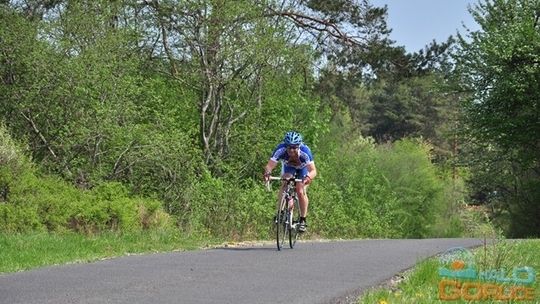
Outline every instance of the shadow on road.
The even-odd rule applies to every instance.
[[[277,248],[265,247],[216,247],[218,248],[213,248],[213,250],[217,250],[234,251],[278,251]]]

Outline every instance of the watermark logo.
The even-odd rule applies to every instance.
[[[476,267],[473,254],[465,248],[461,247],[456,247],[448,250],[439,257],[439,275],[441,278],[438,288],[439,294],[439,299],[448,301],[457,300],[477,301],[478,300],[499,300],[503,301],[514,300],[533,300],[535,297],[535,290],[532,286],[537,278],[533,268],[526,266],[513,268],[511,272],[503,268],[480,271]]]

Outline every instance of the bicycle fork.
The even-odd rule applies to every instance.
[[[297,222],[296,224],[293,219],[294,215],[295,205],[295,198],[294,196],[289,194],[288,196],[287,194],[287,198],[286,202],[288,210],[287,213],[287,224],[289,229],[296,229]]]

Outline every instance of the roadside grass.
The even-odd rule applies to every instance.
[[[487,296],[480,300],[464,300],[462,292],[457,300],[450,300],[450,295],[455,292],[459,294],[463,289],[451,287],[446,287],[442,292],[443,299],[440,299],[439,284],[443,278],[439,276],[439,268],[441,264],[438,256],[421,262],[413,269],[404,274],[404,279],[394,286],[388,286],[384,288],[372,289],[359,298],[357,303],[391,304],[398,303],[457,303],[540,303],[540,283],[536,277],[532,285],[520,285],[512,283],[505,284],[489,281],[472,280],[468,283],[478,283],[484,287],[492,286],[489,292],[495,293],[493,296]],[[490,245],[477,248],[471,251],[474,257],[474,266],[479,271],[499,270],[503,268],[504,278],[511,278],[514,268],[527,266],[532,268],[536,272],[540,271],[540,239],[529,240],[501,240],[495,241]],[[503,295],[510,296],[513,290],[521,290],[514,295],[518,297],[525,297],[524,288],[529,288],[529,292],[533,293],[533,300],[520,300],[513,298],[515,300],[497,300],[501,291],[492,285],[502,286]],[[469,290],[469,295],[473,295],[486,290],[482,288],[474,289]],[[463,286],[466,281],[458,282]],[[521,275],[520,278],[527,277]]]
[[[154,230],[126,233],[106,233],[92,236],[75,233],[40,233],[18,234],[0,234],[0,273],[15,272],[40,267],[60,264],[89,262],[109,258],[133,254],[165,252],[181,250],[192,250],[218,244],[220,240],[183,235],[177,230],[167,229],[165,230]]]

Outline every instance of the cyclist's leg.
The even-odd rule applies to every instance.
[[[286,166],[283,165],[282,168],[281,177],[284,178],[288,179],[294,176],[296,169],[292,167]],[[286,189],[287,183],[284,181],[283,180],[280,189],[278,193],[278,207],[279,209],[279,204],[281,201],[283,196]]]
[[[308,212],[309,199],[308,198],[307,193],[306,191],[308,186],[304,186],[304,184],[302,183],[297,183],[296,186],[296,191],[298,196],[300,208],[300,216],[302,217],[306,217]],[[302,178],[306,176],[308,172],[306,167],[297,170],[297,177],[302,179]]]

